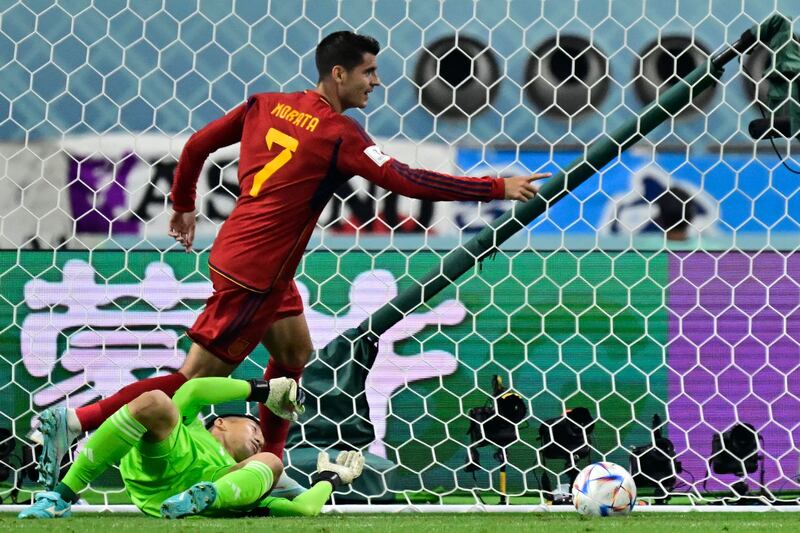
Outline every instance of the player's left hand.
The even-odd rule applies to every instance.
[[[304,397],[304,393],[295,380],[287,377],[282,377],[269,380],[269,395],[265,404],[273,413],[286,420],[295,421],[306,411],[303,405]]]
[[[187,253],[191,251],[192,246],[195,235],[196,225],[196,210],[189,212],[173,212],[169,224],[169,228],[168,235],[176,239],[184,248]]]

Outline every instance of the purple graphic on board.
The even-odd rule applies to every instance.
[[[702,491],[713,434],[727,429],[737,421],[752,424],[761,435],[765,454],[765,483],[771,490],[796,489],[800,446],[800,254],[730,252],[719,254],[694,252],[673,254],[670,259],[669,308],[670,312],[669,379],[669,433],[679,459],[691,476],[681,476],[688,483],[695,479],[695,488]],[[712,474],[707,481],[707,490],[719,490],[736,481],[735,476]],[[757,488],[759,473],[749,476],[751,490]]]
[[[126,211],[128,194],[126,188],[130,172],[138,160],[134,153],[124,153],[119,162],[114,163],[104,156],[94,157],[82,157],[72,154],[69,158],[69,172],[67,184],[73,218],[76,224],[76,233],[108,233],[111,225],[111,234],[139,234],[140,220],[136,218],[124,220],[119,217]]]

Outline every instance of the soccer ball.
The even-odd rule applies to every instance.
[[[574,505],[580,514],[592,516],[602,516],[623,515],[628,513],[633,509],[636,499],[636,487],[632,477],[626,469],[614,463],[606,462],[598,462],[585,467],[577,476],[572,487],[572,493]]]

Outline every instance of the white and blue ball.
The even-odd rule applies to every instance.
[[[633,508],[636,502],[636,487],[632,477],[626,469],[614,463],[608,462],[598,462],[587,466],[577,476],[572,487],[572,493],[574,505],[580,514],[591,516],[611,516],[628,514]]]

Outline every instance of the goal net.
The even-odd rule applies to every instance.
[[[443,258],[512,207],[510,201],[434,203],[403,198],[355,177],[339,189],[321,217],[296,277],[316,349],[344,342],[336,357],[314,356],[302,380],[310,395],[309,413],[292,429],[285,459],[290,475],[306,484],[318,449],[360,448],[368,455],[365,475],[335,503],[469,505],[562,503],[577,470],[593,461],[613,461],[631,470],[645,501],[696,506],[713,503],[796,504],[800,489],[800,325],[799,186],[789,140],[755,141],[747,135],[748,122],[761,117],[782,74],[771,75],[775,51],[758,44],[729,65],[719,82],[548,210],[452,284],[381,335],[370,353],[357,353],[343,335],[440,264]],[[206,260],[213,239],[237,198],[237,145],[214,153],[203,168],[198,189],[198,235],[195,253],[185,254],[166,236],[170,207],[166,198],[180,151],[191,133],[258,92],[303,90],[315,85],[314,46],[326,34],[343,28],[374,36],[382,44],[378,70],[383,83],[364,110],[349,111],[390,155],[415,166],[451,173],[507,176],[563,169],[597,139],[637,115],[664,91],[769,14],[795,15],[796,2],[713,3],[679,1],[597,2],[413,1],[221,2],[13,1],[0,2],[0,470],[0,496],[5,503],[23,501],[35,487],[34,449],[25,438],[36,412],[53,405],[83,406],[139,379],[178,369],[191,343],[185,335],[211,291]],[[103,506],[128,502],[114,472],[93,483],[86,500]],[[261,377],[269,354],[260,346],[233,376]],[[789,104],[797,103],[798,85],[789,78]]]

